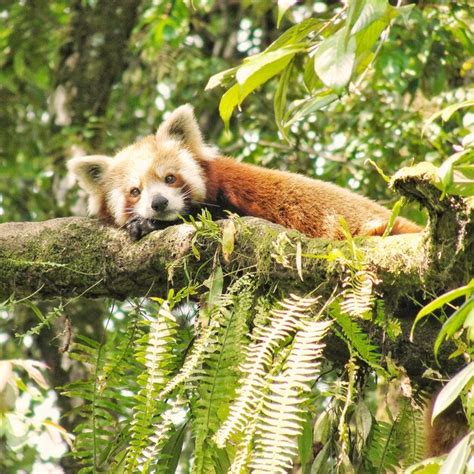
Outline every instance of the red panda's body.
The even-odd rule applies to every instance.
[[[310,236],[338,239],[343,237],[339,224],[339,216],[343,217],[347,223],[352,235],[383,235],[390,213],[387,209],[364,197],[333,184],[291,173],[263,168],[256,166],[237,162],[231,159],[219,157],[203,163],[206,179],[206,202],[221,204],[225,208],[235,211],[240,214],[258,217],[298,230]],[[419,232],[420,228],[406,219],[398,218],[391,233],[400,233]]]
[[[241,163],[219,156],[215,150],[204,144],[191,108],[184,105],[178,109],[160,126],[156,135],[147,137],[124,149],[113,158],[105,156],[74,158],[69,163],[69,167],[77,176],[81,185],[89,194],[89,208],[91,213],[118,226],[126,226],[133,237],[138,238],[155,229],[160,222],[176,223],[179,216],[187,214],[199,207],[208,207],[216,214],[216,209],[233,211],[241,215],[260,217],[289,228],[298,230],[310,236],[338,239],[343,238],[340,225],[340,215],[344,218],[352,235],[382,235],[388,223],[390,212],[375,202],[333,184],[295,174]],[[418,232],[420,228],[406,219],[398,218],[392,230],[392,234]]]

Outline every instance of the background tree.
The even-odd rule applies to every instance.
[[[168,111],[188,101],[193,104],[207,139],[237,159],[321,177],[355,189],[390,205],[397,199],[374,167],[366,165],[369,157],[389,176],[402,166],[424,159],[438,166],[453,152],[453,145],[469,145],[473,121],[471,109],[453,113],[447,122],[431,121],[422,137],[421,130],[426,119],[444,106],[472,98],[473,53],[472,22],[468,2],[429,4],[420,1],[408,15],[394,24],[373,65],[358,84],[324,110],[316,110],[288,128],[290,143],[280,139],[272,110],[277,81],[267,83],[246,98],[239,113],[230,122],[228,133],[217,115],[223,89],[203,92],[210,77],[267,48],[283,31],[309,17],[328,20],[343,10],[340,2],[307,2],[290,8],[277,29],[278,13],[272,2],[195,2],[192,6],[180,1],[162,2],[130,1],[108,2],[19,2],[0,7],[4,25],[0,34],[0,124],[0,213],[3,221],[40,220],[84,211],[83,197],[75,195],[70,178],[65,175],[65,160],[76,153],[111,152],[154,130]],[[102,452],[96,439],[79,438],[76,460],[63,459],[64,468],[75,471],[79,458],[99,469],[124,458],[120,435],[130,432],[123,420],[130,418],[134,405],[133,399],[119,396],[122,406],[112,405],[100,413],[91,401],[101,390],[100,377],[123,366],[123,371],[103,389],[112,391],[101,399],[110,401],[126,391],[135,393],[148,387],[138,378],[140,357],[124,350],[126,344],[149,332],[141,324],[159,310],[150,303],[71,300],[32,303],[29,299],[18,305],[5,304],[1,322],[2,359],[34,359],[46,362],[51,369],[47,375],[53,388],[86,377],[85,353],[92,356],[86,361],[95,368],[88,383],[68,386],[72,400],[59,395],[63,426],[87,435],[91,417],[102,417],[112,434],[92,433],[110,440]],[[35,425],[30,412],[23,418],[3,417],[2,460],[4,471],[22,466],[30,471],[41,450],[40,437],[31,445],[25,444],[32,431],[62,433],[46,423]],[[12,414],[14,403],[21,403],[35,410],[48,405],[50,397],[42,401],[29,382],[24,396],[10,390],[3,413]],[[215,450],[212,460],[202,458],[194,469],[204,470],[208,462],[225,464],[226,455],[207,444],[206,432],[200,424],[192,435],[204,454]],[[189,424],[178,425],[171,437],[171,445],[183,446],[182,465],[188,464],[192,449]],[[308,96],[317,85],[294,80],[288,87],[288,103]],[[193,330],[183,317],[177,337],[180,355],[189,350]],[[305,465],[313,459],[308,450],[308,420],[299,453]],[[352,358],[345,372],[350,375],[348,390],[356,388],[356,362]],[[179,294],[159,295],[172,305],[192,295],[192,290]],[[4,381],[17,372],[27,381],[21,365],[6,365]],[[216,306],[247,307],[251,292],[247,286],[241,301]],[[408,216],[423,223],[422,211],[412,207],[403,209]],[[55,349],[66,348],[70,340],[76,343],[76,359]],[[356,456],[349,462],[370,472],[369,461]],[[294,58],[293,69],[305,73],[304,54]],[[29,375],[46,386],[32,365],[26,365]],[[137,448],[150,433],[134,432]],[[206,429],[216,432],[216,416],[213,412]],[[368,420],[363,403],[353,415]],[[325,391],[318,386],[312,397],[323,400]],[[266,315],[270,301],[260,303],[257,310]],[[162,305],[160,324],[171,324]],[[322,411],[318,427],[329,425]],[[211,314],[217,302],[210,300],[208,310]],[[230,351],[230,363],[235,364],[237,355]],[[378,431],[395,426],[376,424]],[[48,416],[54,420],[57,415],[51,407]],[[377,465],[375,448],[370,463]],[[338,435],[346,442],[342,425]],[[208,370],[216,363],[210,357]],[[334,386],[329,393],[338,398]]]

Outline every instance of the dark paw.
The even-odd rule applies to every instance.
[[[126,229],[132,240],[136,241],[147,235],[153,231],[161,228],[159,221],[152,219],[148,219],[139,217],[135,217],[129,221],[126,225]]]

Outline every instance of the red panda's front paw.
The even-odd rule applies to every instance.
[[[132,240],[136,241],[147,235],[153,231],[161,228],[158,221],[152,219],[148,219],[139,217],[135,217],[128,221],[125,227]]]

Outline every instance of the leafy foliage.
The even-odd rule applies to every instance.
[[[278,1],[278,14],[272,2],[194,2],[192,9],[184,2],[142,2],[118,75],[104,78],[105,91],[76,89],[78,99],[107,94],[106,108],[79,117],[62,94],[74,77],[66,69],[83,56],[80,49],[69,56],[80,18],[93,28],[93,43],[100,44],[107,17],[97,16],[97,6],[108,2],[55,2],[13,2],[0,8],[5,25],[0,35],[0,217],[5,220],[33,220],[85,211],[64,172],[64,158],[76,153],[108,152],[154,130],[168,111],[185,102],[192,102],[208,139],[238,159],[328,179],[390,204],[394,198],[377,170],[389,175],[414,160],[424,159],[432,163],[442,195],[472,196],[472,99],[473,55],[472,16],[467,1],[395,7],[385,0],[353,1],[347,3]],[[192,258],[200,259],[199,235],[211,236],[222,243],[222,252],[201,266],[212,275],[204,282],[200,275],[190,275],[189,286],[158,299],[159,303],[99,304],[85,300],[49,303],[11,302],[0,305],[1,367],[23,367],[35,381],[33,357],[49,361],[51,382],[75,402],[59,398],[65,424],[76,434],[71,457],[62,459],[66,470],[125,472],[188,472],[243,473],[250,469],[275,472],[299,464],[303,472],[387,472],[404,469],[422,459],[421,411],[413,393],[403,390],[396,409],[375,394],[382,378],[402,379],[377,337],[377,330],[394,341],[401,336],[401,324],[376,292],[377,283],[350,237],[346,254],[324,256],[346,269],[346,279],[328,302],[301,296],[286,297],[261,275],[225,274],[224,265],[233,249],[233,222],[223,235],[206,214],[191,223],[197,229]],[[58,419],[37,426],[34,414],[40,399],[27,381],[0,370],[0,449],[0,471],[31,470],[41,450],[24,445],[30,432],[53,429],[69,440]],[[472,285],[467,285],[434,301],[419,313],[422,319],[446,303],[456,306],[450,317],[441,314],[443,324],[435,350],[448,340],[456,345],[454,353],[468,364],[441,392],[435,415],[459,395],[472,426]],[[424,462],[412,472],[432,472],[442,466],[448,473],[465,465],[473,437],[469,433],[447,457]],[[320,355],[329,327],[346,345],[351,356],[340,373]],[[20,425],[12,423],[21,394],[33,394],[29,410],[22,414],[22,436],[12,436]],[[274,263],[292,266],[283,232],[275,242]],[[57,354],[51,345],[62,332],[73,341],[71,353]],[[421,211],[399,202],[396,211],[423,222]],[[65,315],[74,320],[74,333],[61,325]],[[188,298],[207,289],[198,306]],[[296,245],[297,270],[305,256]],[[222,97],[215,90],[219,84],[227,88]],[[219,111],[230,133],[226,133],[218,118]],[[181,315],[178,304],[191,310]]]

